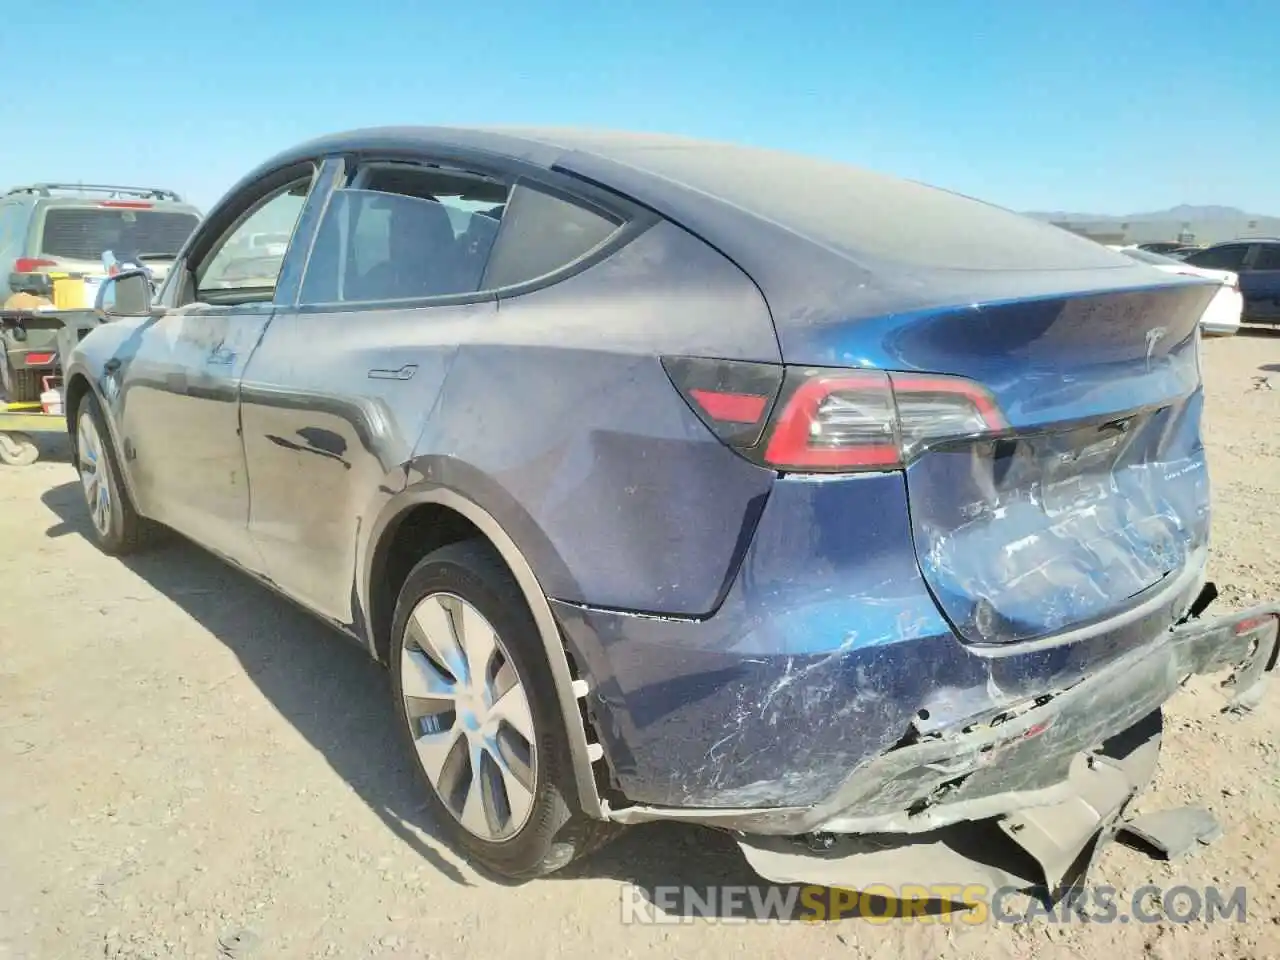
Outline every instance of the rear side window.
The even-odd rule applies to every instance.
[[[619,218],[517,183],[504,213],[501,231],[494,246],[483,281],[484,289],[502,288],[534,280],[567,266],[603,244],[623,224]]]
[[[108,249],[119,259],[132,259],[142,255],[175,256],[199,222],[197,216],[188,212],[92,207],[53,206],[45,210],[39,250],[41,254],[62,259],[98,261]]]
[[[1194,266],[1211,269],[1238,270],[1242,267],[1248,248],[1244,245],[1217,246],[1188,256],[1183,261]]]
[[[1258,253],[1253,264],[1253,270],[1262,271],[1275,271],[1280,270],[1280,244],[1264,244],[1259,247]]]
[[[509,188],[495,180],[423,167],[397,166],[371,169],[356,179],[356,187],[334,193],[317,235],[301,292],[300,301],[311,304],[415,299],[476,293],[498,231]]]

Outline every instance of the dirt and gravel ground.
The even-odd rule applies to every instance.
[[[1216,716],[1223,698],[1211,683],[1197,683],[1175,701],[1161,775],[1143,807],[1154,810],[1200,798],[1221,818],[1226,836],[1195,858],[1171,868],[1116,845],[1104,856],[1096,881],[1117,887],[1122,899],[1146,883],[1249,888],[1247,922],[1078,926],[900,922],[743,925],[705,921],[640,927],[621,923],[623,885],[752,883],[752,875],[729,840],[679,825],[643,828],[561,876],[513,888],[481,876],[437,841],[393,732],[387,677],[359,649],[192,546],[179,544],[123,564],[102,555],[86,540],[86,522],[64,442],[45,443],[47,460],[27,469],[0,469],[0,958],[183,957],[561,957],[898,956],[1247,958],[1280,957],[1280,840],[1280,754],[1274,742],[1280,691],[1253,715],[1233,721]],[[1212,574],[1223,587],[1222,605],[1240,607],[1280,593],[1280,338],[1256,334],[1206,344],[1207,424],[1216,511]]]

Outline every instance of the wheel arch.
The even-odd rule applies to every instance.
[[[100,387],[100,383],[88,374],[83,367],[76,365],[64,374],[64,411],[73,461],[77,457],[76,436],[76,421],[79,405],[88,393],[94,396],[102,413],[108,436],[102,439],[111,444],[115,453],[121,481],[135,511],[144,516],[139,508],[139,500],[125,447],[121,440],[117,406],[109,402]]]
[[[398,535],[406,524],[427,511],[448,527],[430,543],[435,547],[466,538],[463,534],[484,538],[505,563],[531,612],[555,686],[557,705],[563,718],[573,764],[579,806],[587,816],[604,820],[608,816],[596,783],[579,694],[586,694],[585,685],[576,683],[569,654],[545,592],[525,554],[490,511],[455,489],[426,482],[409,486],[388,501],[371,527],[357,585],[358,601],[363,612],[370,653],[381,662],[387,662],[390,645],[390,627],[396,597],[379,596],[386,588]]]
[[[67,380],[64,395],[64,413],[68,435],[74,453],[76,446],[76,418],[81,401],[87,393],[94,392],[88,376],[81,371],[75,370]],[[103,402],[99,396],[99,405]]]

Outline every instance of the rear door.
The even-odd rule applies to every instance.
[[[272,580],[289,594],[339,624],[352,623],[352,583],[361,526],[404,484],[404,468],[440,389],[458,344],[497,312],[494,295],[477,292],[509,190],[506,180],[490,171],[401,163],[371,163],[352,171],[351,184],[333,193],[323,212],[296,300],[281,302],[246,371],[241,391],[241,417],[252,498],[250,530]]]

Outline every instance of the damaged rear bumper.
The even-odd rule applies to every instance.
[[[1267,605],[1243,613],[1181,622],[1155,643],[1129,653],[1072,686],[1031,699],[994,716],[972,716],[932,729],[923,717],[900,744],[859,766],[828,799],[803,808],[674,810],[637,806],[612,812],[615,819],[627,823],[676,818],[741,832],[743,850],[759,873],[778,882],[811,882],[852,888],[906,873],[908,882],[987,882],[993,886],[1055,884],[1114,825],[1131,799],[1146,786],[1154,772],[1160,737],[1160,708],[1189,676],[1233,668],[1229,709],[1244,710],[1257,703],[1276,664],[1280,605]]]

